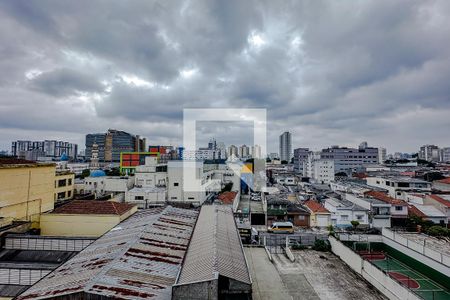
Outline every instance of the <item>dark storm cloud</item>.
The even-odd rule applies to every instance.
[[[31,87],[39,91],[53,96],[62,97],[83,92],[87,92],[98,93],[103,92],[104,88],[95,76],[87,73],[83,73],[72,69],[63,68],[61,69],[57,69],[37,75],[32,79],[30,81]]]
[[[33,130],[29,137],[60,134],[64,140],[64,133],[82,143],[84,133],[104,130],[110,127],[126,130],[148,137],[151,143],[181,143],[182,108],[252,107],[268,109],[268,151],[276,151],[279,134],[287,129],[294,133],[294,145],[317,148],[333,144],[351,145],[363,140],[395,150],[413,151],[422,143],[435,143],[445,146],[450,137],[450,104],[448,79],[450,75],[450,4],[446,1],[190,1],[147,1],[115,2],[113,6],[110,1],[11,1],[0,2],[0,148],[9,147],[9,141],[24,136],[27,129]],[[201,129],[202,134],[222,136],[225,141],[233,139],[239,131],[230,127],[220,135],[220,126]]]

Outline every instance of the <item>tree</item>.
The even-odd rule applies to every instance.
[[[432,236],[443,237],[443,236],[447,236],[448,233],[446,228],[436,225],[429,227],[426,231],[426,233]]]
[[[431,182],[436,180],[440,180],[446,178],[439,172],[429,172],[424,175],[424,180]]]
[[[356,220],[352,220],[351,222],[351,226],[352,225],[354,230],[356,230],[356,228],[361,224]]]
[[[334,175],[337,177],[348,177],[347,173],[343,172],[339,172]]]
[[[89,177],[90,175],[90,170],[88,169],[84,169],[81,174],[81,178]]]
[[[330,250],[331,248],[329,244],[327,242],[329,241],[325,241],[323,240],[317,239],[314,244],[312,248],[313,250],[325,252]]]
[[[266,161],[267,163],[271,163],[271,159],[268,157],[267,156]]]

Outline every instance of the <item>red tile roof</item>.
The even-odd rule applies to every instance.
[[[330,213],[328,210],[319,203],[316,201],[312,200],[308,200],[304,202],[304,205],[308,207],[313,213]]]
[[[413,205],[408,205],[408,214],[412,216],[422,217],[422,218],[427,216],[415,206]]]
[[[439,195],[429,195],[426,197],[429,197],[442,204],[448,207],[450,207],[450,201],[447,200],[438,196]]]
[[[54,209],[52,213],[59,214],[96,214],[117,215],[121,215],[129,211],[135,205],[124,203],[120,203],[109,201],[83,200],[75,200],[55,209]]]
[[[374,191],[369,191],[365,193],[366,197],[371,197],[378,200],[394,205],[399,206],[407,206],[407,204],[405,201],[398,199],[393,198],[389,196],[382,192]]]
[[[222,201],[222,203],[227,204],[232,204],[237,194],[237,192],[233,191],[228,191],[223,193],[218,196],[218,199]]]
[[[439,180],[437,180],[438,183],[449,184],[450,184],[450,177],[447,178]]]

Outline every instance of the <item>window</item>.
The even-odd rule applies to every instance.
[[[72,178],[68,179],[68,185],[72,185],[72,179],[70,179]]]
[[[180,183],[176,182],[175,181],[174,186],[179,186],[179,184]]]
[[[177,197],[171,197],[171,200],[177,200]]]
[[[144,197],[142,196],[135,196],[135,200],[144,200]]]
[[[188,197],[188,200],[194,200],[194,197]]]
[[[68,197],[71,197],[71,191],[68,191],[67,194]]]
[[[57,199],[59,200],[60,199],[64,199],[65,197],[65,192],[62,192],[58,193]]]
[[[66,186],[66,179],[60,179],[62,180],[58,180],[58,187],[62,187]]]
[[[403,207],[401,206],[395,206],[395,210],[398,211],[402,211],[403,209]]]
[[[299,218],[299,220],[305,220],[305,216],[303,215],[301,215],[297,218]]]
[[[358,221],[359,220],[363,220],[363,215],[356,215]]]
[[[348,215],[342,215],[341,218],[343,221],[347,221],[348,219]]]

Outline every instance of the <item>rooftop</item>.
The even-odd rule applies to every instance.
[[[438,183],[449,184],[450,184],[450,177],[440,180],[437,180]]]
[[[168,206],[164,208],[157,208],[140,211],[119,224],[50,274],[37,283],[16,299],[18,300],[31,299],[45,299],[66,296],[71,294],[78,297],[96,297],[130,299],[171,299],[171,286],[175,282],[197,218],[198,212],[194,210],[181,209]]]
[[[412,209],[412,213],[417,216],[422,217],[437,217],[446,218],[446,215],[432,205],[427,205],[415,204],[416,203],[409,205],[409,209]]]
[[[23,159],[11,158],[0,158],[0,169],[25,167],[43,167],[54,166],[54,164],[52,163],[36,163],[38,162]]]
[[[312,200],[308,200],[304,202],[304,205],[308,207],[313,213],[330,213],[328,210],[319,203],[316,201]]]
[[[328,198],[325,200],[333,206],[340,208],[350,209],[354,211],[366,211],[368,210],[352,202],[345,199],[332,198]]]
[[[442,204],[447,207],[450,207],[450,195],[430,195],[426,196],[429,197]]]
[[[242,282],[247,284],[251,284],[250,276],[242,246],[239,233],[238,233],[231,207],[218,205],[204,205],[201,210],[196,227],[193,233],[176,285],[215,280],[217,275],[222,276]]]
[[[376,289],[350,269],[347,265],[336,256],[328,252],[319,252],[312,250],[293,250],[292,252],[295,257],[295,262],[291,262],[284,254],[272,254],[273,258],[273,264],[268,258],[264,248],[255,248],[245,248],[246,257],[247,257],[253,281],[253,288],[252,297],[254,300],[273,299],[307,299],[311,300],[328,299],[353,299],[382,300],[386,299]]]
[[[114,215],[121,215],[133,208],[132,204],[114,202],[112,201],[106,201],[84,200],[74,200],[55,209],[50,214],[91,214]]]
[[[407,204],[405,201],[398,199],[393,198],[382,192],[374,191],[370,191],[365,193],[366,196],[374,198],[393,205],[400,206],[407,206]]]
[[[218,198],[222,203],[227,204],[232,204],[235,198],[236,198],[237,192],[235,191],[226,191],[228,192],[221,193],[218,197]]]

